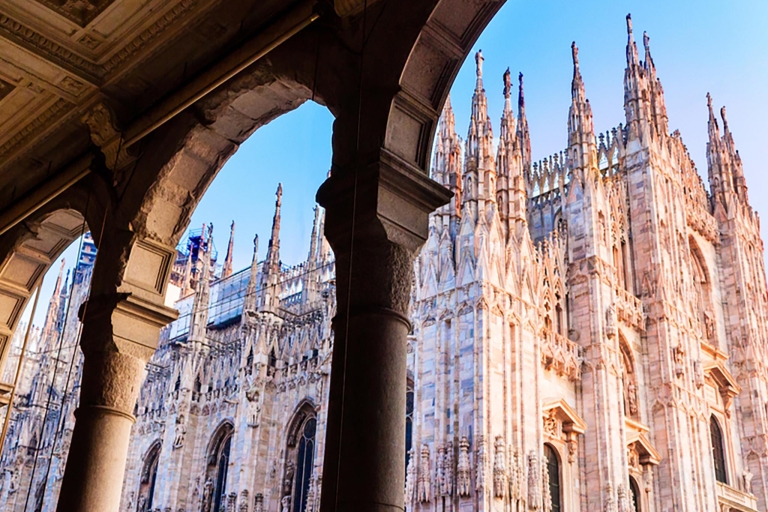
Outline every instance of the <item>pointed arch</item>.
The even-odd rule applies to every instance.
[[[313,478],[316,448],[317,413],[314,403],[306,398],[300,402],[288,424],[286,440],[286,453],[283,482],[281,493],[281,503],[288,496],[290,507],[291,512],[304,512],[309,495],[310,487]]]
[[[222,512],[225,508],[226,490],[232,439],[234,428],[232,421],[227,419],[221,422],[214,432],[208,444],[206,455],[207,460],[205,485],[210,491],[207,498],[208,502],[204,503],[205,510],[210,510],[214,512]]]
[[[155,492],[158,468],[162,445],[160,440],[155,440],[146,452],[142,460],[138,497],[139,508],[140,512],[152,510],[155,496]]]

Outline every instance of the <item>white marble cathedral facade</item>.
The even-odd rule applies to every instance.
[[[516,117],[512,110],[510,73],[504,76],[505,105],[495,140],[483,83],[481,54],[476,55],[477,79],[467,140],[458,138],[450,102],[446,105],[436,141],[433,178],[454,191],[453,201],[431,216],[429,238],[415,264],[411,304],[405,505],[407,511],[587,512],[764,511],[768,505],[768,373],[764,365],[768,317],[763,249],[757,213],[749,205],[741,161],[722,109],[722,132],[710,105],[707,192],[678,132],[669,133],[663,90],[644,35],[645,58],[640,59],[628,19],[629,36],[624,83],[625,120],[613,130],[596,135],[574,44],[574,70],[566,150],[533,163],[521,79]],[[318,511],[335,297],[334,260],[323,234],[323,212],[317,209],[307,261],[292,268],[283,267],[279,259],[281,189],[266,257],[248,268],[232,273],[233,231],[221,274],[215,275],[212,227],[193,233],[179,253],[171,284],[179,291],[179,319],[164,331],[137,404],[122,501],[126,512],[311,512]],[[29,443],[23,440],[6,449],[3,500],[13,499],[7,488],[23,486],[23,474],[13,475],[13,460]],[[19,420],[17,430],[30,439],[35,427]]]
[[[644,33],[645,58],[640,59],[628,15],[627,62],[624,79],[625,122],[597,137],[574,42],[574,70],[566,150],[532,164],[521,77],[517,119],[512,115],[510,73],[504,76],[505,103],[496,148],[488,115],[480,52],[467,141],[458,139],[450,103],[445,107],[437,140],[433,178],[452,189],[455,198],[431,217],[430,236],[418,259],[412,301],[413,333],[409,355],[415,406],[405,494],[406,510],[593,511],[766,511],[768,486],[768,374],[765,367],[766,283],[758,216],[749,204],[741,160],[722,109],[723,133],[709,103],[708,193],[678,133],[669,133],[664,94]]]

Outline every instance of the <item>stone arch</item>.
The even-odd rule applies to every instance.
[[[47,271],[59,257],[64,250],[89,229],[89,223],[86,219],[87,207],[75,193],[70,193],[40,210],[20,224],[11,229],[0,237],[0,299],[0,372],[4,368],[13,334],[28,303]]]
[[[161,441],[158,439],[152,443],[142,459],[137,502],[137,510],[152,510],[154,503],[157,473],[162,446]]]
[[[212,464],[211,456],[216,450],[224,438],[232,434],[234,430],[234,425],[230,419],[225,419],[219,423],[209,441],[206,451],[206,455],[208,464]]]

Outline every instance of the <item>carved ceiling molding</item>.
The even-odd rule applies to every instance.
[[[94,82],[104,80],[112,72],[151,43],[155,41],[160,34],[169,27],[177,23],[181,18],[203,2],[199,0],[181,0],[124,46],[118,50],[102,64],[96,63],[78,54],[5,14],[0,14],[0,36],[19,45],[45,59],[68,70],[78,73],[82,79]],[[87,45],[89,38],[87,34],[79,40]]]
[[[53,105],[38,116],[13,135],[10,139],[0,146],[0,161],[2,161],[2,167],[6,166],[12,158],[11,154],[23,147],[43,133],[55,126],[50,122],[69,108],[74,106],[63,98],[59,98]],[[61,121],[61,119],[56,119],[56,121]]]
[[[69,20],[81,27],[85,27],[87,25],[97,17],[116,0],[69,0],[65,1],[57,0],[35,0],[40,4]]]
[[[25,48],[41,57],[61,66],[82,74],[81,78],[94,80],[104,75],[102,67],[82,57],[6,15],[0,14],[0,36]]]

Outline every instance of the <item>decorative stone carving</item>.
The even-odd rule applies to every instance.
[[[631,512],[630,505],[626,489],[623,483],[620,483],[617,488],[617,492],[618,512]]]
[[[185,435],[187,430],[185,419],[184,415],[179,415],[176,419],[176,429],[173,447],[174,450],[178,449],[184,446]]]
[[[606,335],[610,340],[616,336],[617,332],[616,306],[612,303],[608,307],[606,310],[605,317],[606,322],[605,327]]]
[[[560,438],[560,427],[559,422],[557,418],[557,409],[550,409],[546,414],[543,421],[543,428],[545,435],[548,435],[554,438]]]
[[[289,495],[285,495],[281,500],[281,512],[290,512],[291,496]]]
[[[406,476],[404,494],[404,501],[407,507],[413,504],[414,494],[416,482],[416,459],[414,450],[412,447],[409,452],[408,463],[406,471]]]
[[[637,401],[637,389],[635,384],[633,380],[629,379],[626,386],[626,398],[627,402],[628,412],[631,416],[636,416],[638,412]]]
[[[130,161],[131,160],[122,144],[121,135],[114,121],[115,117],[107,105],[103,102],[99,102],[89,111],[81,117],[82,122],[89,128],[92,142],[100,148],[105,157],[105,164],[110,170],[114,171]]]
[[[581,346],[559,334],[547,329],[543,329],[541,337],[541,358],[544,369],[553,371],[559,376],[566,377],[572,381],[578,381],[581,377],[581,366],[583,350]]]
[[[675,373],[678,378],[682,377],[685,372],[685,349],[680,345],[674,346],[673,352]]]
[[[611,482],[607,482],[605,489],[605,499],[604,512],[617,512],[617,507],[616,498],[614,494],[613,486]]]
[[[478,436],[478,439],[476,455],[476,483],[475,487],[478,492],[482,492],[485,488],[485,470],[486,464],[485,441],[482,436]]]
[[[703,368],[702,364],[700,360],[696,360],[693,364],[693,372],[694,382],[698,390],[704,386],[705,380]]]
[[[538,456],[535,451],[531,450],[528,455],[528,506],[530,511],[541,511],[543,505],[542,500],[541,481]]]
[[[417,498],[419,502],[426,503],[431,500],[430,465],[430,454],[428,445],[424,444],[421,449],[419,471],[417,489]]]
[[[304,512],[313,512],[315,504],[315,479],[314,474],[310,479],[309,487],[307,492],[306,501],[305,505]]]
[[[214,485],[212,480],[208,479],[205,483],[203,489],[203,494],[201,510],[203,512],[210,512],[212,509],[212,505],[213,491]]]
[[[498,498],[504,498],[506,494],[507,481],[505,457],[506,447],[502,436],[496,436],[494,443],[493,483],[494,487],[494,496]]]
[[[754,476],[751,472],[748,467],[745,467],[742,474],[743,491],[748,494],[752,494],[752,487],[751,483]]]
[[[249,494],[248,490],[242,490],[240,496],[238,510],[238,512],[249,512]]]
[[[263,494],[259,493],[257,493],[254,498],[254,511],[252,512],[263,512]]]
[[[236,512],[237,493],[233,492],[230,492],[227,498],[226,508],[226,512]]]
[[[553,507],[552,496],[550,490],[550,481],[548,468],[544,464],[541,469],[542,483],[543,495],[542,504],[543,512],[552,512],[552,505]]]
[[[292,491],[292,487],[295,469],[294,462],[289,460],[286,464],[285,472],[283,480],[283,495],[290,495]]]
[[[470,446],[468,438],[466,436],[462,436],[459,442],[459,455],[457,467],[457,492],[459,496],[466,497],[470,495],[471,479],[470,470],[470,461],[469,452]]]

